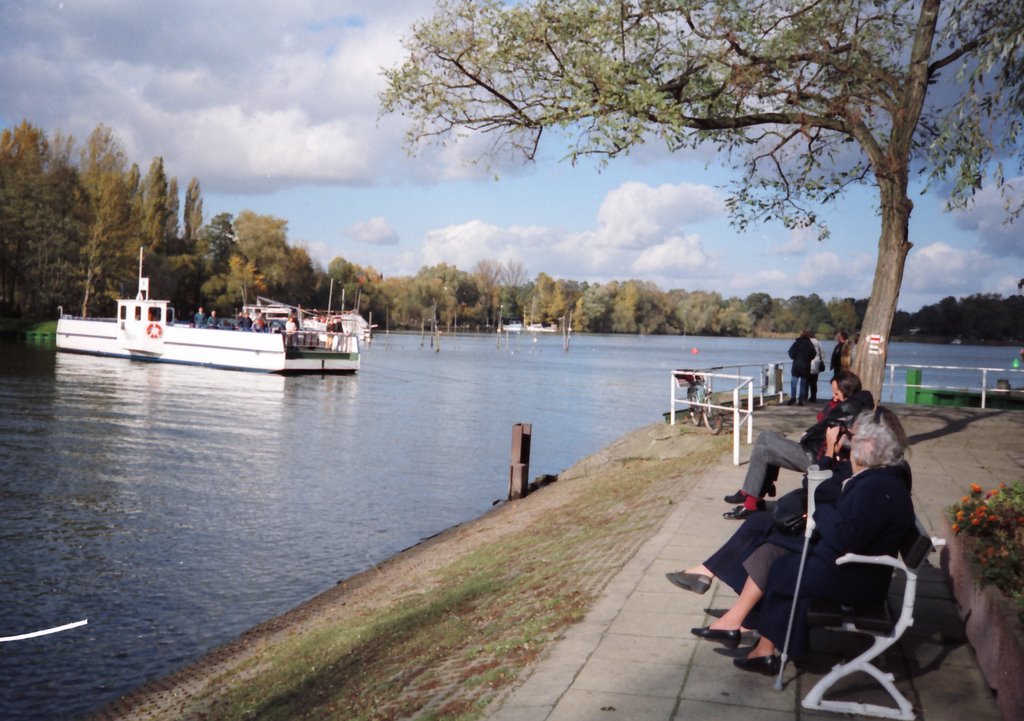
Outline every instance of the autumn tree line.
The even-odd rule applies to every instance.
[[[443,328],[488,329],[509,318],[546,324],[570,322],[574,331],[602,333],[722,335],[735,336],[794,334],[808,327],[829,338],[839,329],[858,330],[868,301],[849,298],[823,299],[814,294],[781,299],[757,292],[742,299],[705,291],[665,290],[640,279],[595,283],[553,278],[542,272],[531,279],[519,261],[483,260],[467,271],[444,263],[423,268],[413,277],[385,277],[374,269],[337,256],[324,269],[303,247],[289,245],[286,220],[247,211],[204,218],[200,181],[193,177],[182,194],[175,178],[167,178],[161,158],[154,158],[145,173],[129,160],[122,144],[106,126],[98,126],[82,144],[62,134],[50,137],[27,122],[0,132],[0,316],[54,318],[58,309],[81,316],[112,316],[117,298],[135,295],[140,247],[145,247],[144,272],[156,297],[169,298],[183,317],[201,305],[227,318],[259,295],[310,308],[356,308],[381,328],[418,330],[436,319]],[[976,295],[961,299],[949,298],[914,313],[897,312],[892,335],[994,341],[1019,339],[1024,302],[1019,296]]]

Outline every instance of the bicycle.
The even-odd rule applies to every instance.
[[[681,386],[684,382],[688,384],[687,393],[687,398],[690,420],[694,426],[700,426],[702,422],[713,435],[719,434],[723,427],[725,414],[718,408],[713,407],[714,397],[707,376],[698,372],[686,370],[675,373],[676,383]]]

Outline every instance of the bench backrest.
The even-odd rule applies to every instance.
[[[915,517],[914,527],[907,534],[900,548],[900,555],[905,565],[910,569],[917,569],[933,549],[932,537],[924,529],[919,520]]]

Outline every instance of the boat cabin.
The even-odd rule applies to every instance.
[[[166,300],[150,300],[148,296],[148,278],[140,278],[139,290],[135,299],[119,299],[116,321],[118,329],[117,334],[119,342],[125,348],[158,353],[162,348],[162,342],[165,328],[174,322],[175,311]]]

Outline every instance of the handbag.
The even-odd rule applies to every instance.
[[[803,533],[806,526],[807,506],[807,489],[799,488],[782,495],[777,501],[773,510],[773,518],[776,528],[781,532],[787,535],[795,535]]]
[[[818,369],[819,373],[825,370],[825,364],[823,360],[819,360],[818,363]]]

